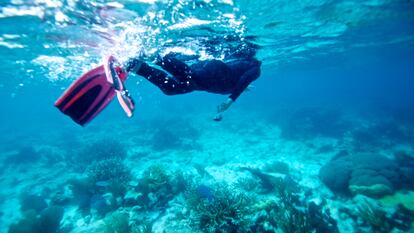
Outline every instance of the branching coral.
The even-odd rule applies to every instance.
[[[256,218],[255,223],[250,228],[255,232],[278,232],[279,230],[285,233],[304,232],[323,232],[338,233],[339,231],[335,220],[330,215],[329,210],[323,210],[323,204],[318,205],[313,202],[306,203],[300,200],[300,196],[292,191],[283,183],[280,183],[274,188],[277,192],[277,201],[271,199],[263,200],[257,203],[254,207],[256,211]]]
[[[106,189],[116,196],[122,195],[124,193],[126,186],[131,179],[131,175],[128,169],[120,159],[116,158],[111,158],[103,160],[94,163],[88,167],[86,172],[89,179],[95,184],[99,182],[104,182],[108,189]]]
[[[187,208],[191,210],[193,215],[191,219],[192,225],[193,225],[199,228],[204,232],[238,232],[247,230],[247,221],[246,217],[250,212],[248,207],[252,200],[246,195],[238,190],[232,189],[224,185],[218,185],[211,190],[213,198],[209,198],[203,193],[201,195],[197,189],[191,191],[188,195],[187,204]]]
[[[139,182],[137,191],[142,192],[142,205],[146,208],[162,207],[166,205],[174,196],[185,189],[186,183],[184,179],[181,171],[168,171],[165,166],[161,165],[152,165],[145,170]]]
[[[121,183],[125,183],[129,182],[130,178],[131,178],[130,173],[127,167],[123,163],[120,159],[112,158],[103,160],[94,163],[88,167],[87,172],[87,176],[96,182],[103,181],[111,181],[113,180]]]
[[[170,176],[167,172],[165,167],[161,165],[153,165],[149,167],[144,171],[140,184],[144,185],[148,192],[153,192],[168,184],[170,180]]]

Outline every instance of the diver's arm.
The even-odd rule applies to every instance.
[[[234,101],[233,99],[229,98],[224,102],[222,103],[218,106],[217,107],[217,112],[220,113],[225,111],[231,106]]]
[[[229,98],[233,100],[233,102],[243,93],[250,84],[260,76],[260,69],[259,67],[256,67],[252,68],[245,73],[243,74],[232,93],[229,97]]]
[[[260,68],[258,67],[254,67],[246,72],[240,79],[233,92],[226,101],[217,106],[217,113],[215,117],[214,118],[215,121],[220,121],[222,118],[222,113],[228,109],[232,104],[250,84],[252,82],[257,79],[260,75]]]
[[[221,121],[222,119],[222,113],[228,109],[232,104],[234,101],[230,98],[229,97],[226,101],[217,106],[217,113],[215,117],[213,119],[216,121]]]

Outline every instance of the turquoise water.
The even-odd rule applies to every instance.
[[[414,79],[414,2],[409,0],[389,0],[347,1],[324,0],[287,1],[207,0],[203,1],[171,0],[80,1],[76,0],[5,0],[0,2],[0,121],[0,232],[309,232],[413,232],[414,210]],[[177,52],[189,55],[199,55],[201,60],[221,59],[247,41],[258,46],[257,58],[262,61],[262,74],[225,114],[221,122],[213,121],[217,105],[226,100],[226,96],[202,92],[167,97],[150,83],[136,75],[131,75],[126,84],[136,102],[134,118],[127,118],[117,103],[112,103],[92,122],[85,127],[78,126],[53,106],[54,102],[70,84],[83,73],[101,63],[102,57],[113,53],[121,62],[143,53],[149,56]]]

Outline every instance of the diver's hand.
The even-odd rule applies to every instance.
[[[212,119],[215,121],[221,121],[223,117],[222,118],[222,113],[228,109],[232,104],[234,102],[230,97],[226,102],[222,103],[218,106],[217,107],[217,113],[215,117]]]
[[[213,119],[213,120],[219,122],[217,121],[221,121],[223,117],[222,118],[222,113],[221,115],[220,113],[216,115]]]
[[[249,86],[245,89],[245,92],[247,92],[251,91],[254,87],[254,86],[250,84],[251,85],[247,85]]]
[[[217,107],[217,113],[221,113],[225,111],[231,106],[234,101],[230,98],[228,98],[227,101],[222,103],[218,106]]]

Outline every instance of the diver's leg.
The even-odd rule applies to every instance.
[[[164,69],[170,73],[180,81],[185,82],[189,80],[187,79],[191,79],[192,72],[190,67],[188,65],[181,61],[176,58],[176,54],[172,53],[168,54],[162,58],[158,58],[156,62],[156,64],[160,66]]]
[[[144,63],[141,59],[137,58],[131,58],[133,59],[129,59],[125,65],[124,70],[129,73],[130,72],[136,73],[140,68],[143,63]]]
[[[190,67],[183,62],[177,59],[175,53],[170,53],[163,57],[158,56],[155,62],[156,65],[158,65],[168,72],[170,73],[181,82],[185,82],[189,79],[191,79],[192,71]],[[125,66],[125,70],[128,72],[132,72],[136,73],[144,62],[140,59],[138,58],[129,59]]]
[[[194,84],[191,80],[189,81],[182,82],[175,77],[169,75],[165,72],[161,70],[152,67],[145,63],[141,63],[139,69],[135,71],[136,74],[141,76],[145,78],[152,83],[161,89],[165,94],[170,95],[181,94],[190,92],[196,89]]]

